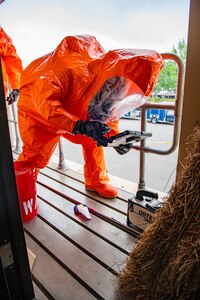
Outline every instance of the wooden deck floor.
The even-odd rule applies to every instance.
[[[37,192],[38,216],[34,219],[24,224],[25,235],[27,243],[27,247],[37,256],[32,269],[32,273],[36,297],[38,299],[74,300],[105,299],[109,300],[116,299],[126,299],[119,294],[116,280],[119,270],[123,267],[129,251],[133,248],[137,239],[133,231],[125,226],[126,222],[127,200],[132,194],[119,189],[119,197],[115,199],[109,200],[102,198],[95,193],[86,191],[83,182],[83,176],[71,170],[63,171],[58,171],[57,167],[54,163],[50,163],[46,168],[40,171],[37,183]],[[74,213],[74,207],[78,202],[87,204],[90,209],[92,219],[87,221],[83,220]]]

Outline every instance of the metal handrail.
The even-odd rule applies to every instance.
[[[184,65],[181,59],[177,55],[170,53],[163,53],[162,56],[163,60],[172,60],[177,63],[178,68],[178,72],[177,89],[175,105],[174,106],[165,104],[145,103],[141,108],[141,131],[146,131],[146,110],[153,108],[158,108],[174,110],[174,125],[172,145],[169,149],[165,150],[161,150],[152,148],[146,146],[146,142],[145,139],[140,142],[140,146],[133,146],[132,148],[140,151],[139,175],[139,179],[138,188],[143,190],[145,187],[145,153],[151,153],[161,155],[167,155],[172,153],[177,147],[179,142],[180,136],[181,123],[182,109],[183,98],[184,78]]]
[[[153,108],[158,108],[174,110],[174,126],[172,146],[167,150],[160,150],[148,147],[146,147],[146,139],[140,141],[140,146],[133,146],[132,148],[140,151],[139,175],[139,179],[138,188],[143,190],[145,187],[145,153],[152,153],[160,155],[168,155],[175,151],[178,145],[180,137],[181,122],[182,110],[183,97],[184,79],[184,65],[181,59],[176,55],[172,53],[161,53],[163,60],[172,60],[177,63],[178,68],[178,72],[177,89],[175,105],[174,106],[165,104],[160,104],[148,103],[144,104],[141,108],[141,131],[146,131],[146,110]],[[59,147],[60,154],[60,158],[64,161],[64,156],[62,148]]]

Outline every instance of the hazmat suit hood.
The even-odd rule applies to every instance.
[[[151,50],[119,49],[106,52],[94,36],[88,35],[66,36],[54,51],[32,62],[24,71],[21,78],[21,87],[20,94],[24,96],[19,98],[18,105],[20,111],[31,115],[46,126],[51,126],[51,130],[56,131],[60,128],[67,131],[72,132],[72,127],[66,119],[76,122],[78,119],[87,120],[95,119],[106,123],[114,119],[136,107],[140,106],[146,101],[145,97],[150,95],[159,73],[162,66],[162,60],[161,55]],[[27,101],[26,94],[31,93],[31,97]]]

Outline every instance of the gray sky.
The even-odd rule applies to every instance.
[[[36,0],[32,1],[28,0],[6,0],[0,6],[0,24],[12,39],[19,54],[25,66],[34,59],[55,49],[55,48],[65,36],[79,34],[91,34],[95,36],[106,50],[121,48],[129,48],[150,49],[158,51],[160,53],[171,51],[173,46],[177,46],[178,41],[184,38],[187,43],[189,7],[189,0],[56,0]]]

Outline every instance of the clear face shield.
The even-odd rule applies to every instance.
[[[142,105],[146,102],[146,98],[144,94],[140,88],[133,82],[127,78],[121,77],[116,76],[111,78],[106,81],[91,101],[88,108],[87,120],[92,121],[98,121],[104,123],[109,123],[109,122],[119,118],[128,112]]]

